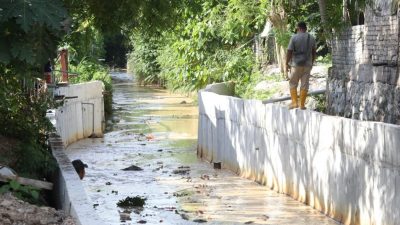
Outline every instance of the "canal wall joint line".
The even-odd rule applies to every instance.
[[[208,87],[208,91],[200,91],[198,96],[199,110],[198,155],[211,162],[222,162],[222,166],[265,185],[281,193],[285,193],[319,210],[329,216],[345,224],[397,224],[400,219],[400,211],[394,210],[400,206],[400,154],[400,126],[378,122],[367,122],[332,116],[308,110],[288,110],[287,107],[271,104],[266,105],[257,100],[246,100],[217,94],[221,84],[217,84],[212,88]]]

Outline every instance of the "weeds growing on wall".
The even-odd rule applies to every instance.
[[[316,104],[315,107],[315,111],[323,113],[326,113],[327,106],[326,97],[325,95],[316,95],[311,97],[315,100]]]

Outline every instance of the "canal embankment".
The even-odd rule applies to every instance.
[[[257,100],[246,100],[218,94],[218,84],[214,87],[208,87],[210,91],[200,91],[198,96],[199,108],[199,117],[198,156],[211,162],[222,162],[222,166],[243,176],[261,183],[278,192],[287,194],[346,224],[397,224],[400,218],[400,213],[394,209],[400,205],[400,196],[396,193],[400,192],[400,138],[400,126],[376,122],[367,122],[332,116],[308,110],[289,110],[285,107],[271,104],[264,104]]]
[[[102,82],[96,81],[59,87],[55,91],[55,96],[57,96],[61,105],[57,109],[50,111],[47,115],[56,129],[56,133],[49,138],[49,144],[58,165],[54,180],[53,199],[57,208],[63,210],[67,215],[71,215],[77,225],[98,225],[105,224],[99,218],[93,207],[71,162],[73,160],[66,155],[65,148],[72,143],[84,138],[93,137],[101,137],[104,129],[104,107]]]
[[[140,86],[128,73],[112,73],[113,83],[113,120],[107,122],[107,131],[102,138],[80,140],[68,146],[65,152],[70,159],[80,159],[89,165],[85,177],[81,182],[96,212],[105,224],[125,225],[138,223],[186,225],[202,223],[211,224],[332,224],[338,223],[309,207],[282,194],[277,193],[253,181],[239,177],[234,173],[225,169],[215,169],[207,162],[197,157],[196,152],[197,145],[198,107],[193,99],[158,88]],[[147,200],[142,208],[120,208],[118,202],[129,197],[141,196]],[[126,169],[135,166],[142,170],[131,171]]]

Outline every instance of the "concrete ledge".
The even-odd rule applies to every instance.
[[[63,141],[58,137],[51,137],[49,140],[53,155],[58,163],[58,173],[56,177],[55,184],[53,192],[55,196],[56,203],[56,207],[65,211],[69,215],[73,217],[77,225],[100,225],[104,224],[99,217],[95,210],[93,209],[91,201],[86,194],[81,182],[75,170],[72,165],[71,161],[64,152],[65,151],[64,147],[59,144]]]
[[[63,95],[69,100],[66,100],[68,105],[68,103],[79,102],[91,99],[96,98],[103,95],[102,93],[103,91],[103,83],[100,81],[90,81],[92,82],[88,82],[76,84],[71,84],[67,86],[63,87],[59,87],[55,90],[55,94],[58,95]]]
[[[261,183],[279,192],[284,193],[317,209],[345,224],[397,225],[400,218],[400,211],[392,210],[400,206],[400,169],[400,126],[376,122],[367,122],[326,115],[308,110],[292,110],[276,105],[261,105],[260,101],[240,99],[208,92],[199,92],[199,108],[204,110],[200,112],[199,123],[198,154],[210,162],[222,162],[223,167],[237,172],[243,176]]]

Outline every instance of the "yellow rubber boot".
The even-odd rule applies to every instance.
[[[308,92],[308,90],[302,89],[300,91],[300,109],[302,109],[302,110],[306,109],[305,104]]]
[[[292,88],[290,89],[291,101],[292,101],[289,107],[289,109],[291,109],[298,108],[298,104],[297,100],[298,100],[297,92],[297,88]]]

